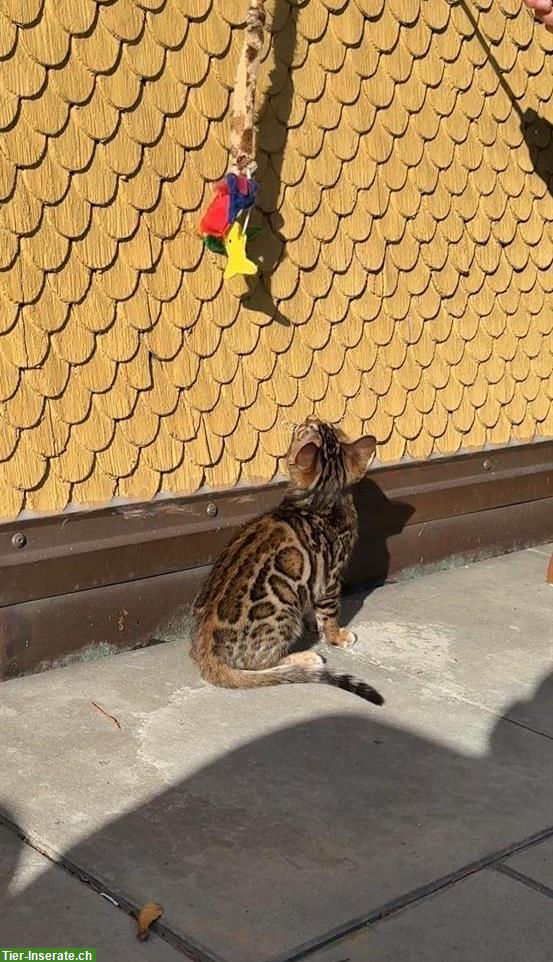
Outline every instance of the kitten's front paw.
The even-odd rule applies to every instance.
[[[330,643],[340,648],[345,648],[353,646],[357,640],[356,634],[352,631],[343,628],[339,630],[337,638]]]

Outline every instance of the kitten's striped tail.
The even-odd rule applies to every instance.
[[[375,688],[362,680],[346,673],[338,672],[324,668],[318,668],[311,671],[308,668],[306,681],[314,682],[314,681],[342,689],[356,695],[373,704],[380,706],[384,705],[384,698]],[[313,679],[312,675],[320,676]]]
[[[282,684],[311,683],[330,685],[352,693],[376,705],[384,705],[384,697],[370,685],[359,679],[345,673],[337,672],[322,666],[311,668],[293,665],[278,665],[272,668],[255,670],[235,669],[211,654],[198,660],[203,678],[215,685],[226,688],[239,689],[274,686]]]

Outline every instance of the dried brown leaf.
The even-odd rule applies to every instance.
[[[163,907],[157,903],[151,902],[145,904],[139,911],[137,916],[138,928],[137,935],[139,939],[144,940],[148,938],[150,926],[163,915],[164,911]]]

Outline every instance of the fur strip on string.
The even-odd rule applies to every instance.
[[[244,174],[252,176],[256,168],[256,160],[255,95],[265,31],[266,19],[265,0],[250,0],[244,33],[244,43],[237,71],[233,95],[230,125],[231,131],[230,142],[231,170],[238,174]]]

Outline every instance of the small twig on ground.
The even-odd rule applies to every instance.
[[[90,703],[98,712],[102,714],[113,722],[118,729],[121,729],[121,725],[117,718],[112,715],[106,711],[99,705],[92,701]]]

